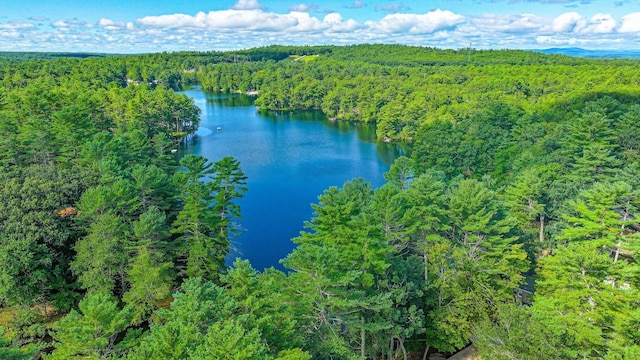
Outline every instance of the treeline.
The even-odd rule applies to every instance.
[[[111,54],[97,53],[77,53],[55,52],[8,52],[2,51],[0,54],[0,59],[5,59],[15,61],[24,61],[44,59],[71,58],[77,58],[82,59],[92,57],[97,57],[102,58],[104,57],[115,56]]]
[[[176,161],[170,150],[197,128],[199,112],[192,101],[153,81],[130,79],[131,58],[9,62],[0,64],[0,127],[6,135],[0,139],[0,260],[0,327],[0,357],[16,359],[122,358],[137,359],[409,359],[433,351],[452,352],[473,342],[486,359],[636,359],[640,357],[640,248],[638,210],[640,203],[640,96],[633,62],[583,60],[514,51],[473,53],[487,62],[467,64],[469,53],[415,47],[367,45],[350,47],[270,47],[234,53],[189,53],[140,55],[140,71],[181,73],[179,82],[200,80],[203,86],[226,91],[259,90],[262,107],[274,95],[278,108],[318,108],[337,118],[376,121],[381,139],[412,139],[413,155],[397,159],[385,176],[387,183],[376,190],[360,178],[326,190],[319,198],[305,232],[293,240],[299,246],[282,262],[288,273],[270,269],[259,273],[246,260],[224,266],[240,209],[233,202],[246,192],[246,179],[237,161],[228,157],[214,163],[193,154]],[[513,292],[519,289],[532,293],[519,303]],[[424,65],[440,56],[445,65]],[[354,110],[377,118],[356,117]]]
[[[267,109],[321,109],[327,116],[342,120],[371,122],[377,124],[378,139],[414,141],[419,128],[440,119],[448,120],[471,116],[488,103],[502,103],[530,114],[540,109],[555,107],[559,103],[569,101],[574,94],[597,93],[611,90],[636,92],[640,80],[636,61],[610,60],[586,60],[557,55],[549,56],[531,52],[511,51],[442,50],[394,45],[359,45],[342,48],[336,47],[309,61],[296,61],[207,65],[197,76],[205,89],[213,91],[254,91],[259,93],[256,106]]]

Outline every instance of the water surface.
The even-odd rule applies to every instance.
[[[197,137],[183,152],[203,155],[213,163],[225,156],[232,156],[240,161],[241,167],[248,177],[246,196],[238,201],[243,218],[239,222],[242,228],[241,235],[235,239],[233,244],[236,249],[232,257],[247,258],[256,269],[260,270],[272,266],[282,269],[279,260],[285,257],[295,247],[291,239],[304,230],[304,222],[312,217],[311,203],[316,203],[318,195],[331,186],[340,186],[349,179],[363,177],[377,187],[384,183],[383,174],[396,157],[403,153],[398,145],[375,142],[375,128],[370,125],[331,121],[319,111],[297,112],[284,112],[258,111],[249,97],[243,95],[207,93],[197,89],[182,92],[192,98],[202,111],[201,122]]]

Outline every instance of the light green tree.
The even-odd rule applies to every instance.
[[[101,359],[110,357],[114,349],[117,336],[129,325],[131,318],[131,307],[119,309],[117,302],[111,295],[100,293],[95,293],[89,295],[79,303],[78,311],[73,310],[55,325],[53,334],[55,349],[51,355],[44,358],[52,360],[61,359]]]

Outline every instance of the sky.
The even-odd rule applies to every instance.
[[[598,50],[640,50],[640,0],[354,0],[339,0],[300,2],[296,0],[189,0],[0,0],[0,51],[46,51],[69,52],[132,53],[191,50],[203,51],[244,49],[274,44],[293,45],[339,45],[365,43],[391,43],[459,49],[470,46],[479,49],[542,49],[560,47],[575,47]]]

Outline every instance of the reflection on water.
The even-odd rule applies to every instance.
[[[197,131],[196,134],[198,137],[203,137],[211,135],[212,131],[213,132],[211,129],[201,126],[200,126]]]
[[[246,107],[253,106],[253,102],[254,98],[243,94],[216,94],[216,96],[207,98],[207,102],[218,104],[222,106],[229,107]]]
[[[349,134],[355,131],[359,140],[366,142],[377,142],[376,129],[375,125],[366,123],[342,121],[329,119],[325,114],[318,110],[290,111],[282,111],[258,110],[258,114],[273,122],[296,121],[312,121],[321,123],[323,127],[329,130],[345,134]],[[395,149],[399,146],[396,144],[387,144],[381,149],[386,149],[393,153],[400,153],[404,154],[405,149]],[[393,155],[390,154],[384,157],[389,157]]]
[[[385,164],[390,165],[400,156],[410,156],[411,148],[409,144],[398,144],[394,143],[376,142],[376,151],[379,157]]]

